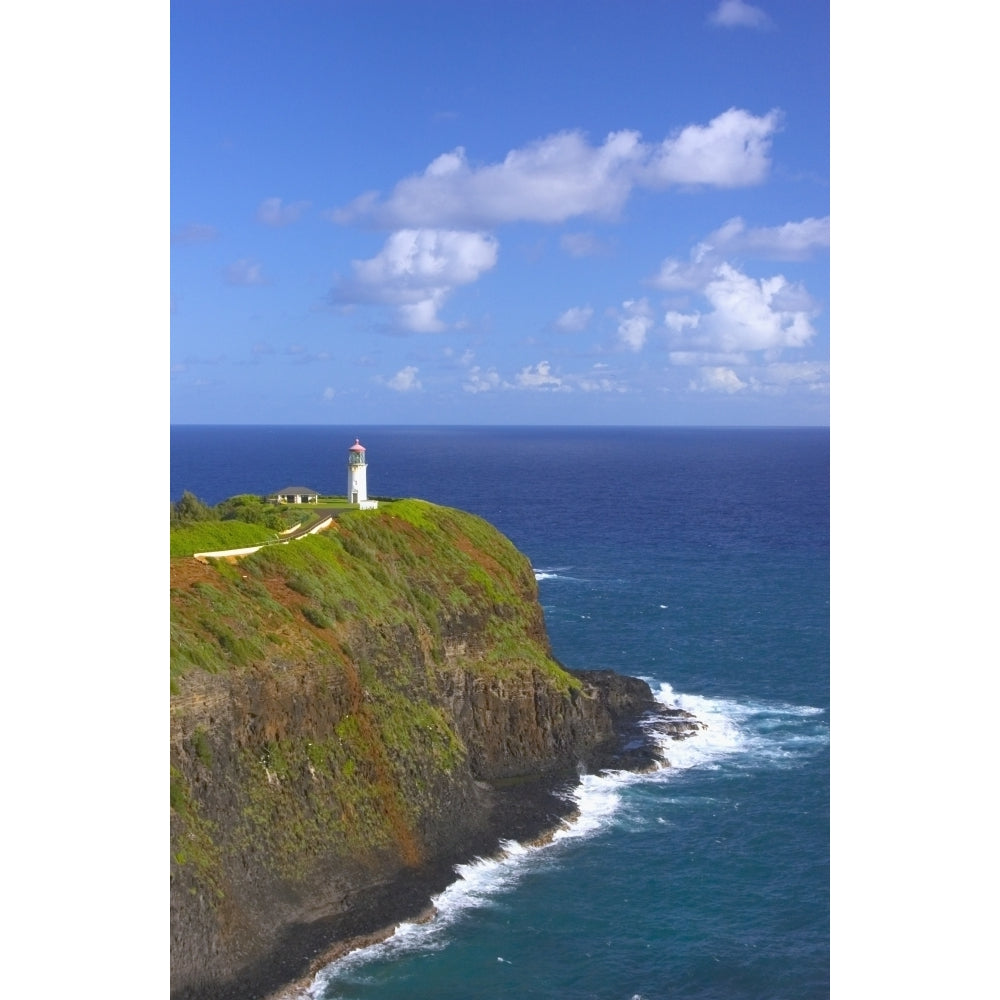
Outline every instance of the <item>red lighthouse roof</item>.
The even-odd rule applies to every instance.
[[[365,447],[361,445],[359,440],[357,437],[355,443],[348,451],[362,453],[366,451]]]

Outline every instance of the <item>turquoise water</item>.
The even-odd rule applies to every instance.
[[[511,537],[532,561],[555,655],[569,668],[607,668],[646,678],[661,701],[693,710],[709,727],[696,738],[666,747],[673,767],[648,775],[584,776],[575,790],[581,819],[543,849],[509,845],[506,858],[470,861],[437,901],[439,916],[428,925],[402,927],[395,938],[326,968],[311,988],[317,1000],[340,998],[643,998],[808,1000],[829,995],[829,435],[826,429],[487,428],[173,428],[171,498],[187,488],[211,504],[238,492],[268,492],[294,480],[326,492],[343,492],[347,450],[358,433],[367,448],[372,495],[416,496],[480,513]]]

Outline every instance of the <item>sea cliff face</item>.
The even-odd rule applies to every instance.
[[[529,835],[558,820],[559,806],[548,791],[580,766],[628,766],[654,759],[648,748],[622,754],[623,732],[654,703],[645,683],[606,672],[577,674],[566,671],[552,658],[530,563],[502,534],[474,515],[413,500],[387,503],[377,511],[344,513],[325,533],[263,550],[238,562],[203,565],[190,558],[171,561],[171,989],[173,1000],[251,1000],[305,974],[312,959],[337,941],[416,913],[449,879],[452,864],[495,849],[500,837]]]

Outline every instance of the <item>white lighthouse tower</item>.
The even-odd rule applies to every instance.
[[[375,509],[378,505],[377,501],[368,500],[367,487],[367,473],[366,450],[357,437],[355,443],[350,448],[348,454],[348,467],[347,498],[349,503],[358,505],[360,509]]]

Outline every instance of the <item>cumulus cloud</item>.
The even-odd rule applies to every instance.
[[[647,336],[654,323],[652,310],[647,300],[644,298],[639,300],[628,300],[623,302],[622,309],[617,329],[617,335],[620,342],[629,349],[636,352],[640,351],[645,344]]]
[[[675,335],[677,346],[710,351],[735,352],[802,347],[816,334],[810,320],[817,310],[802,286],[791,284],[781,275],[756,280],[724,262],[715,268],[711,278],[700,291],[710,306],[708,311],[685,313],[670,310],[665,317],[665,324]]]
[[[403,392],[418,391],[422,389],[422,385],[417,377],[419,368],[412,366],[406,366],[385,382],[388,387],[398,392]]]
[[[226,269],[225,276],[227,283],[234,285],[248,286],[265,284],[267,280],[263,277],[261,264],[246,258],[242,258],[233,263]]]
[[[800,286],[792,285],[781,275],[756,280],[725,263],[718,268],[716,276],[704,289],[704,294],[713,308],[702,325],[706,329],[709,344],[725,350],[754,350],[804,346],[816,333],[809,320],[809,298]]]
[[[748,385],[740,379],[732,369],[723,367],[707,367],[700,370],[700,380],[692,381],[690,386],[693,390],[702,391],[722,392],[728,394],[732,394],[745,389]]]
[[[799,261],[809,259],[813,254],[829,248],[830,240],[830,221],[828,216],[823,218],[809,218],[772,227],[748,228],[743,219],[737,216],[729,220],[693,248],[686,262],[671,257],[664,260],[659,270],[649,281],[652,286],[665,291],[696,291],[702,289],[715,275],[716,270],[727,254],[738,254],[744,257],[772,260]]]
[[[564,384],[562,379],[551,372],[551,367],[548,361],[543,360],[534,366],[525,366],[515,377],[515,383],[516,387],[536,390],[540,389],[554,391],[568,391],[570,387]]]
[[[763,28],[769,26],[771,22],[767,14],[760,8],[740,0],[722,0],[709,17],[709,22],[717,26],[730,28],[737,27]]]
[[[463,388],[466,392],[473,393],[496,391],[522,391],[606,393],[625,393],[629,391],[629,387],[603,364],[597,362],[589,371],[582,373],[555,374],[549,362],[544,360],[535,365],[528,365],[515,374],[512,381],[505,380],[493,367],[485,370],[476,365],[467,372]]]
[[[575,377],[575,384],[582,392],[605,392],[624,393],[629,391],[626,384],[606,371],[606,366],[599,364],[595,364],[589,373]]]
[[[779,362],[751,368],[740,377],[729,367],[724,365],[700,367],[696,378],[691,380],[689,387],[695,391],[731,394],[741,392],[772,396],[784,395],[793,391],[825,395],[829,393],[829,366],[826,362],[805,361],[796,363]]]
[[[667,328],[677,333],[681,333],[686,329],[696,329],[700,321],[700,314],[696,313],[690,314],[684,314],[675,310],[669,310],[665,316],[665,324]]]
[[[463,368],[467,368],[471,367],[475,359],[475,355],[471,348],[467,348],[460,354],[452,346],[446,346],[442,352],[443,356],[448,359],[447,363],[451,366],[458,366]]]
[[[692,252],[690,260],[686,262],[671,258],[665,259],[656,275],[651,278],[649,282],[652,286],[661,290],[674,292],[698,290],[710,279],[719,259],[708,254],[710,248],[703,244],[698,244]]]
[[[377,192],[367,192],[329,216],[339,223],[363,222],[384,227],[485,227],[519,221],[556,223],[583,216],[616,218],[635,186],[661,188],[674,184],[728,187],[760,183],[769,171],[770,138],[779,126],[780,114],[774,110],[761,117],[733,107],[705,125],[689,125],[659,143],[644,143],[638,131],[624,130],[610,133],[600,145],[591,145],[581,131],[566,131],[551,135],[509,152],[502,162],[482,165],[471,164],[462,146],[438,156],[421,174],[402,179],[383,201]]]
[[[728,188],[757,184],[764,180],[770,167],[769,159],[771,138],[780,125],[781,114],[775,110],[759,118],[743,110],[732,108],[715,118],[706,126],[690,125],[667,139],[656,148],[645,171],[648,186],[661,187],[675,184],[704,185]]]
[[[447,329],[437,313],[456,287],[474,282],[484,273],[496,265],[498,254],[498,242],[492,236],[478,232],[430,229],[404,229],[391,234],[380,251],[374,258],[353,261],[351,277],[337,283],[331,296],[335,302],[382,304],[394,307],[401,327],[412,332],[435,332]]]
[[[564,311],[556,320],[554,324],[555,328],[563,332],[579,332],[585,329],[589,323],[594,311],[591,306],[572,307]]]
[[[731,252],[766,259],[802,260],[829,246],[829,217],[808,219],[772,227],[749,228],[741,218],[734,217],[694,247],[687,262],[668,257],[648,283],[664,291],[688,293],[687,301],[703,298],[708,308],[668,308],[662,323],[672,338],[673,357],[682,358],[736,355],[749,351],[774,351],[805,346],[816,334],[812,322],[820,308],[801,284],[790,282],[782,273],[762,278],[751,277],[724,257]],[[690,364],[691,359],[676,362]]]
[[[288,225],[298,220],[305,209],[309,207],[309,201],[300,201],[285,205],[280,197],[271,197],[263,200],[257,208],[257,220],[265,225],[276,227]]]
[[[491,368],[485,371],[478,366],[474,366],[467,372],[462,387],[465,392],[476,393],[498,390],[503,384],[501,378],[495,369]]]
[[[830,220],[827,216],[823,218],[809,218],[772,227],[748,228],[742,218],[735,216],[708,237],[703,245],[719,253],[739,253],[764,259],[794,261],[809,259],[814,252],[828,249],[830,245]]]

